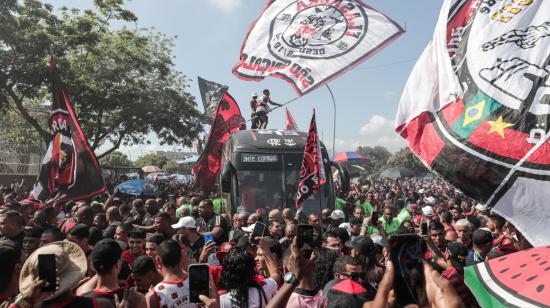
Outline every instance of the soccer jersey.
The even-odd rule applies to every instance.
[[[184,280],[174,281],[162,281],[153,288],[153,292],[156,299],[160,308],[193,308],[197,306],[189,302],[189,284],[187,279]]]

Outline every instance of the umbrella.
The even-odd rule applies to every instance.
[[[150,196],[154,196],[157,188],[154,183],[148,180],[140,179],[134,179],[122,183],[116,186],[115,189],[116,190],[123,193],[139,196],[139,195]]]
[[[156,166],[148,165],[150,166],[146,166],[142,167],[142,171],[147,173],[158,172],[162,172],[163,170]]]
[[[340,152],[335,155],[332,159],[332,161],[338,162],[357,161],[361,161],[363,160],[367,162],[368,158],[356,152],[351,151],[353,152]]]
[[[407,177],[412,177],[416,175],[416,173],[414,170],[404,167],[393,167],[391,168],[385,169],[385,170],[381,172],[380,177],[391,178],[395,178],[393,179]]]
[[[475,296],[479,304],[483,307],[550,307],[550,246],[544,246],[521,251],[471,266],[465,268],[465,282]]]

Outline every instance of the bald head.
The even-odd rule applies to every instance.
[[[252,214],[248,217],[247,221],[247,225],[250,225],[255,223],[258,219],[258,215],[256,214]]]
[[[289,208],[285,208],[284,210],[283,208],[282,215],[285,220],[292,220],[292,210]]]
[[[83,206],[78,209],[76,213],[76,217],[78,222],[89,226],[93,224],[94,211],[93,210],[90,206]]]
[[[282,214],[280,210],[278,209],[274,209],[270,211],[268,215],[269,220],[278,220],[278,221],[282,220]]]
[[[107,221],[109,224],[113,222],[114,221],[121,221],[120,213],[118,207],[114,206],[112,206],[108,208],[106,212],[106,217]]]

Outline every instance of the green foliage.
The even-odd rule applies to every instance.
[[[124,154],[118,151],[114,151],[100,159],[100,163],[102,166],[119,167],[132,167],[132,162],[128,159],[127,155]]]
[[[135,165],[140,168],[145,166],[150,165],[156,166],[162,169],[163,169],[166,164],[171,160],[164,155],[160,155],[155,153],[150,153],[140,157],[135,161]]]
[[[196,107],[195,98],[188,93],[188,79],[174,68],[172,50],[172,39],[158,33],[124,27],[114,30],[110,26],[111,21],[120,24],[137,21],[136,15],[123,8],[124,0],[95,0],[96,11],[63,8],[55,15],[52,6],[36,0],[5,0],[0,6],[0,110],[13,109],[27,123],[26,130],[32,127],[45,142],[49,137],[48,127],[29,110],[30,101],[48,101],[50,96],[47,90],[49,86],[48,73],[51,52],[59,59],[59,70],[70,100],[93,150],[103,145],[111,147],[97,157],[101,158],[122,146],[143,143],[148,133],[156,133],[161,144],[176,144],[189,147],[202,130],[203,119]],[[22,137],[29,132],[22,132]]]
[[[366,169],[365,173],[370,174],[374,174],[380,172],[385,166],[387,161],[391,154],[385,147],[381,146],[377,146],[373,147],[369,146],[359,146],[356,151],[361,154],[368,158],[368,163],[365,165],[363,165]]]
[[[387,167],[406,167],[415,170],[426,170],[426,169],[421,162],[412,152],[409,147],[405,147],[393,154],[392,156],[388,158],[387,163]]]
[[[179,169],[181,169],[177,162],[174,160],[171,159],[164,165],[163,170],[168,174],[174,174],[181,170]]]

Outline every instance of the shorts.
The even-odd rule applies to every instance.
[[[268,123],[268,117],[266,112],[264,111],[260,111],[256,112],[256,114],[258,118],[258,120],[262,123]]]

